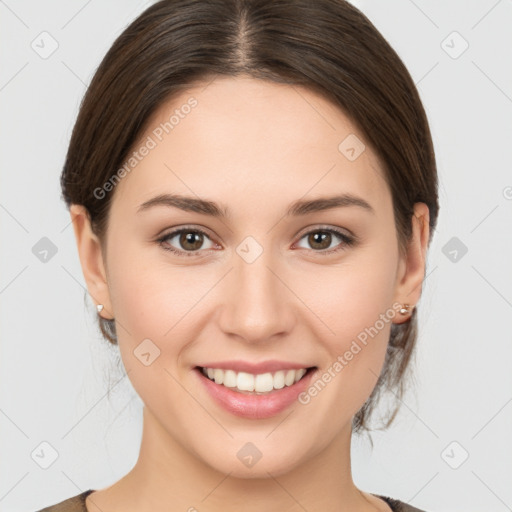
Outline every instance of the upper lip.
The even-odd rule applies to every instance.
[[[208,362],[197,366],[204,368],[231,370],[238,372],[244,372],[254,374],[261,374],[270,372],[274,372],[282,370],[309,368],[313,366],[307,364],[276,360],[270,360],[258,362],[252,362],[240,360],[232,360],[226,361]]]

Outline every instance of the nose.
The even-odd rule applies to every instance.
[[[236,253],[233,257],[233,268],[225,281],[224,299],[219,319],[219,326],[225,334],[232,337],[237,337],[248,343],[263,343],[284,336],[292,330],[297,317],[295,313],[296,304],[293,300],[293,294],[286,285],[286,276],[279,270],[280,266],[271,258],[270,251],[265,251],[254,261],[250,263]]]

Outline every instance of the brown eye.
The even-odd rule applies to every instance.
[[[302,248],[310,249],[321,254],[330,254],[347,248],[354,245],[356,243],[356,239],[336,229],[331,228],[327,229],[318,229],[305,234],[300,238],[306,240],[308,247],[300,246]],[[338,244],[334,244],[337,238],[339,240]]]
[[[180,246],[186,250],[190,250],[192,251],[200,249],[203,242],[203,235],[200,233],[192,231],[186,232],[181,232],[179,239]]]
[[[324,231],[319,231],[308,234],[308,242],[313,248],[322,250],[329,248],[331,243],[332,237],[331,233]]]
[[[157,240],[164,249],[175,253],[181,256],[195,256],[202,252],[201,249],[211,249],[214,245],[207,234],[201,230],[196,228],[181,228],[165,235]],[[205,241],[210,241],[210,246],[204,248]],[[173,239],[178,239],[173,243],[171,243]]]

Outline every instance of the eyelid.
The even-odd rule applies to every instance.
[[[161,234],[157,235],[157,238],[164,238],[169,237],[172,235],[174,236],[179,233],[183,231],[191,231],[198,232],[210,238],[214,238],[208,229],[200,225],[184,225],[182,226],[178,226],[170,228],[163,230]]]
[[[342,234],[347,237],[357,240],[357,238],[350,230],[336,226],[325,224],[315,224],[305,227],[297,233],[294,237],[302,238],[303,236],[312,232],[321,231],[325,231],[334,232]]]

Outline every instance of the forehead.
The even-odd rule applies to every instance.
[[[304,196],[311,197],[342,192],[358,194],[373,202],[389,203],[389,193],[378,159],[367,141],[343,111],[319,94],[303,87],[242,77],[217,77],[212,82],[196,84],[163,103],[151,117],[144,132],[132,149],[140,154],[125,167],[128,171],[117,186],[113,202],[134,213],[140,204],[158,194],[170,192],[209,198],[222,198],[222,203],[231,205],[229,210],[248,209],[247,199],[267,201],[268,205],[292,201]]]

